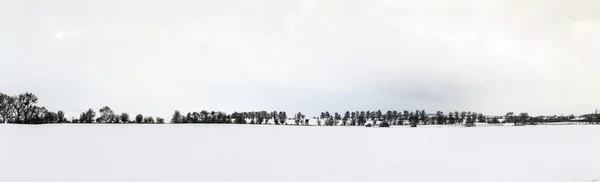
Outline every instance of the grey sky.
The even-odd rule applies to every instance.
[[[291,112],[303,111],[312,116],[321,111],[369,110],[380,109],[443,111],[467,110],[501,115],[509,111],[528,111],[532,114],[588,113],[600,107],[600,0],[469,0],[457,1],[435,0],[302,0],[206,1],[180,0],[166,1],[58,0],[52,1],[6,0],[0,2],[0,91],[11,95],[27,91],[37,94],[41,104],[52,110],[60,109],[75,115],[88,108],[98,109],[106,104],[117,112],[139,113],[169,118],[174,109],[185,112],[204,110],[285,110]]]

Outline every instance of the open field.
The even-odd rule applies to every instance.
[[[543,182],[582,182],[600,179],[600,125],[497,127],[477,127],[473,128],[420,126],[416,128],[403,127],[381,128],[349,127],[313,127],[262,125],[134,125],[87,124],[17,125],[0,125],[0,181],[15,182],[119,182],[200,181],[223,182],[228,181],[283,182],[386,181],[392,182],[407,181],[415,182],[422,181],[498,182],[502,181]]]

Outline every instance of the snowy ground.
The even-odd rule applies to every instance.
[[[417,128],[400,127],[388,128],[340,127],[268,126],[244,125],[83,125],[43,125],[35,126],[13,125],[0,125],[0,181],[13,182],[174,182],[196,182],[200,181],[221,182],[229,181],[276,182],[350,182],[354,181],[371,182],[432,181],[483,182],[507,181],[514,182],[586,182],[600,179],[600,125],[558,126],[490,127],[463,128],[459,127],[430,127],[424,126]]]

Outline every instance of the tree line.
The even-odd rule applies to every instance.
[[[136,115],[135,118],[131,118],[127,113],[116,114],[107,106],[100,109],[98,113],[98,117],[96,117],[96,112],[92,109],[90,109],[81,113],[79,118],[69,120],[65,118],[65,113],[60,110],[56,112],[50,111],[44,107],[38,106],[37,107],[38,97],[31,93],[28,92],[14,96],[10,96],[0,92],[0,121],[3,123],[30,124],[61,123],[137,123],[160,124],[164,123],[165,119],[158,117],[155,119],[151,116],[145,117],[141,114]]]
[[[330,126],[335,126],[339,125],[346,126],[365,126],[368,120],[372,121],[372,125],[378,125],[379,121],[379,126],[400,125],[410,125],[414,127],[419,124],[424,125],[438,124],[439,125],[462,123],[464,122],[468,127],[474,124],[477,120],[481,121],[485,121],[485,117],[480,113],[463,111],[459,113],[458,111],[453,112],[449,112],[448,116],[444,115],[442,111],[437,111],[436,115],[432,117],[427,114],[425,110],[410,111],[405,110],[401,112],[394,110],[389,110],[385,113],[381,113],[381,109],[377,111],[356,111],[354,112],[346,111],[343,117],[339,114],[337,112],[332,115],[327,111],[321,113],[318,121],[318,125],[321,125],[321,120],[323,120],[323,125]]]
[[[342,115],[336,112],[332,114],[327,111],[321,112],[320,116],[311,118],[317,121],[312,125],[325,126],[371,126],[388,127],[392,125],[409,125],[413,127],[420,125],[463,125],[468,127],[475,126],[475,123],[481,123],[498,124],[502,118],[505,123],[514,123],[514,125],[534,125],[547,122],[559,122],[572,120],[575,116],[541,116],[533,117],[525,113],[515,114],[510,112],[503,116],[486,117],[481,113],[466,111],[455,111],[444,114],[441,110],[433,114],[427,114],[426,110],[404,111],[389,110],[385,112],[379,111],[347,111]],[[52,112],[43,107],[37,106],[38,98],[33,94],[28,92],[14,96],[0,93],[0,122],[5,123],[28,124],[61,123],[125,123],[148,124],[164,124],[166,119],[159,117],[145,116],[138,114],[132,118],[126,113],[117,114],[107,106],[100,108],[97,113],[92,108],[81,113],[79,118],[66,119],[63,111]],[[177,110],[173,113],[170,124],[201,123],[242,124],[309,125],[309,118],[300,112],[290,117],[283,111],[266,111],[234,112],[230,114],[219,111],[206,111],[182,113]],[[584,115],[584,122],[600,124],[600,114],[596,113]]]

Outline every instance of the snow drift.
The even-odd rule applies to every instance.
[[[477,127],[473,128],[420,126],[416,128],[403,127],[381,128],[347,127],[330,127],[231,125],[78,125],[58,124],[33,126],[19,125],[0,125],[0,181],[13,182],[31,182],[35,181],[54,182],[164,182],[171,181],[186,182],[209,181],[280,182],[387,181],[391,182],[408,181],[414,182],[423,181],[498,182],[504,181],[543,182],[555,181],[582,182],[600,178],[600,126],[535,126],[513,127]]]

